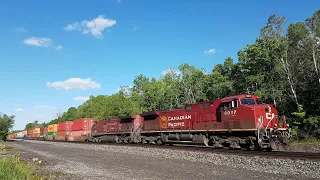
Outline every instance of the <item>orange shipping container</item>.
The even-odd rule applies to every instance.
[[[70,131],[59,131],[61,132],[57,132],[57,136],[66,136],[70,135]]]
[[[58,124],[52,124],[48,126],[48,132],[57,132],[58,126]]]
[[[86,141],[84,140],[88,137],[86,136],[92,131],[88,130],[81,130],[79,131],[71,131],[69,136],[68,137],[68,141]]]
[[[59,131],[55,137],[55,140],[62,141],[67,141],[68,139],[69,134],[70,136],[70,132],[68,131],[60,131],[60,133]]]
[[[92,132],[89,130],[81,130],[79,131],[71,131],[70,134],[72,136],[86,136],[90,133]]]
[[[34,130],[34,134],[40,134],[40,128],[35,128]]]

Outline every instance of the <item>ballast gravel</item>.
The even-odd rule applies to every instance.
[[[35,157],[43,159],[43,170],[55,172],[62,172],[64,175],[59,178],[64,179],[191,179],[260,179],[291,179],[320,179],[320,161],[282,159],[262,157],[251,157],[227,154],[221,154],[186,150],[166,149],[147,147],[121,146],[102,144],[84,144],[53,142],[34,141],[26,140],[25,141],[15,142],[14,143],[23,158],[31,159]]]

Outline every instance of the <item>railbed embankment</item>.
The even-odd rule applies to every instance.
[[[103,178],[114,179],[161,179],[165,178],[170,179],[207,179],[259,179],[263,178],[272,179],[313,179],[320,178],[320,161],[303,160],[283,159],[263,157],[251,157],[228,154],[212,153],[179,149],[166,149],[146,147],[122,146],[103,144],[92,144],[70,143],[55,142],[33,141],[26,140],[26,141],[16,143],[17,147],[26,154],[35,154],[44,159],[46,168],[55,171],[59,171],[75,179],[99,179]]]

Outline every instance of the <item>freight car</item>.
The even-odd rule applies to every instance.
[[[121,117],[112,119],[98,120],[94,122],[91,132],[85,140],[92,142],[125,143],[176,144],[202,144],[216,148],[227,147],[233,149],[245,148],[249,150],[286,150],[290,136],[290,129],[284,118],[281,128],[277,110],[270,104],[264,104],[260,98],[254,95],[246,94],[241,95],[233,96],[217,100],[203,101],[193,104],[188,104],[182,109],[178,109],[167,111],[157,111],[144,113],[125,117]]]

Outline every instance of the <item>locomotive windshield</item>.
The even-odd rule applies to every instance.
[[[257,102],[253,99],[242,99],[241,102],[242,105],[255,105],[256,103]]]

